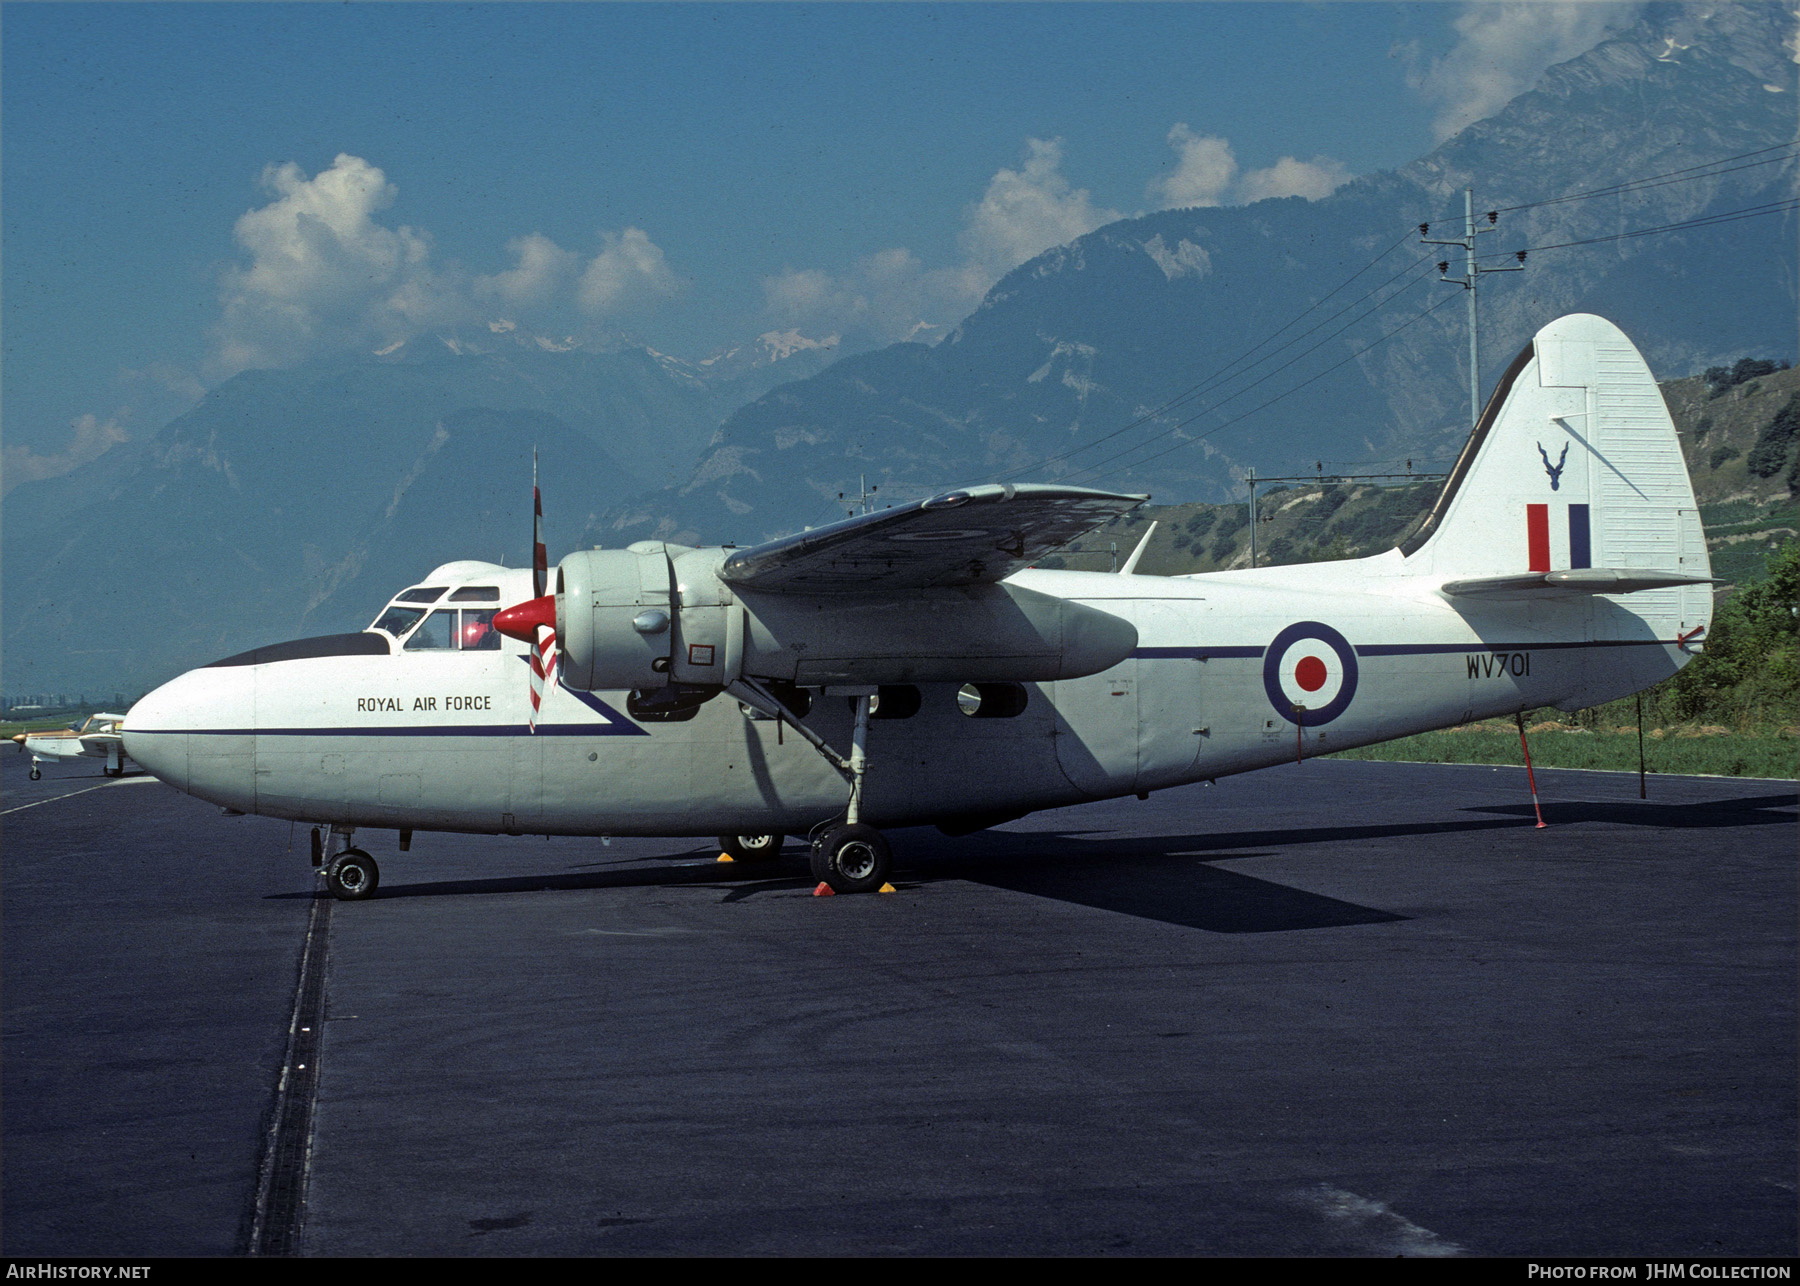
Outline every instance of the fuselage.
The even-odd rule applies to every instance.
[[[1124,662],[1085,678],[1023,685],[1023,707],[1002,717],[971,716],[956,683],[919,684],[916,712],[872,720],[864,816],[879,827],[1010,815],[1237,773],[1545,704],[1574,709],[1630,693],[1675,672],[1685,660],[1680,592],[1485,602],[1451,601],[1395,552],[1355,561],[1172,578],[1028,570],[1015,583],[1127,618],[1138,631],[1138,646]],[[531,732],[526,645],[485,632],[470,647],[418,645],[426,619],[397,634],[371,627],[360,650],[282,656],[280,647],[190,672],[154,691],[130,712],[125,749],[154,774],[195,795],[244,812],[347,826],[502,833],[675,836],[804,830],[844,810],[845,779],[793,730],[723,695],[672,721],[631,716],[627,693],[551,689]],[[464,613],[530,598],[529,573],[470,563],[431,582],[442,594],[420,609],[447,611],[456,591],[494,590],[493,598],[461,600]],[[854,699],[828,688],[814,693],[803,722],[834,746],[849,744]]]

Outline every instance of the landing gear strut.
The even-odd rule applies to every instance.
[[[841,756],[811,729],[795,720],[790,712],[756,680],[742,676],[724,689],[748,706],[793,728],[843,775],[851,790],[843,821],[829,824],[814,835],[810,859],[813,876],[837,893],[874,892],[886,883],[891,866],[891,848],[877,829],[861,821],[865,782],[868,766],[867,745],[874,687],[864,688],[855,697],[855,722],[850,756]]]

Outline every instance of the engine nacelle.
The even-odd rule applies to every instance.
[[[669,683],[676,611],[668,557],[659,546],[654,552],[633,550],[582,551],[566,556],[558,566],[555,581],[556,615],[562,682],[583,690],[657,688]]]
[[[557,575],[557,614],[563,683],[582,689],[656,689],[672,683],[716,689],[744,675],[803,686],[1045,682],[1099,673],[1125,659],[1137,645],[1137,631],[1129,621],[1093,607],[1014,586],[994,583],[860,595],[801,595],[727,586],[715,574],[729,551],[643,543],[624,551],[583,551],[564,558]]]

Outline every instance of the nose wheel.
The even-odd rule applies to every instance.
[[[836,893],[873,893],[887,882],[891,866],[891,848],[877,828],[862,823],[846,823],[830,828],[814,842],[811,852],[811,870],[814,878],[824,883]]]
[[[717,838],[720,851],[740,862],[770,861],[779,857],[785,837],[782,833],[768,834],[722,835]]]
[[[347,848],[337,855],[324,870],[326,886],[333,896],[341,900],[365,900],[373,895],[379,883],[379,872],[375,860],[367,853],[353,848]]]

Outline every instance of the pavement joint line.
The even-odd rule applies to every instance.
[[[253,1257],[282,1257],[299,1255],[310,1169],[313,1120],[319,1079],[325,1005],[324,980],[333,897],[317,894],[311,904],[283,1062],[258,1168],[258,1184],[246,1236],[245,1253]]]
[[[141,777],[111,781],[41,800],[36,801],[0,811],[0,816],[6,815],[45,804],[73,797],[80,794],[113,786],[158,781],[153,777]]]

